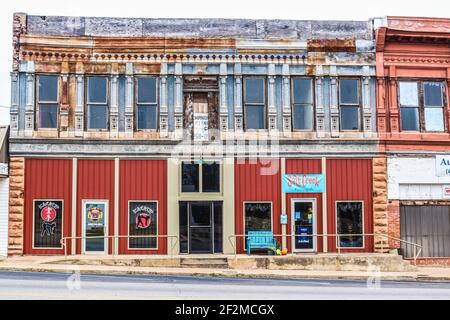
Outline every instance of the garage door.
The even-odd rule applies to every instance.
[[[423,249],[421,255],[423,257],[450,257],[450,206],[401,206],[400,215],[400,220],[401,238],[408,241],[422,245]],[[406,257],[414,256],[413,247],[402,244],[401,249],[402,254]]]

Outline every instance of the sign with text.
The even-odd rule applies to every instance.
[[[200,113],[194,112],[194,141],[209,141],[208,120],[208,114],[206,113]]]
[[[444,185],[442,189],[442,195],[444,199],[450,199],[450,185]]]
[[[8,164],[6,163],[0,163],[0,175],[3,176],[8,176]]]
[[[322,174],[284,174],[282,178],[282,189],[284,193],[322,193],[324,190],[324,178]]]
[[[450,178],[450,155],[436,155],[436,176],[438,177],[442,177],[449,176]]]

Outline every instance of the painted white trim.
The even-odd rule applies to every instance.
[[[130,203],[137,202],[149,202],[156,203],[156,236],[160,235],[159,234],[159,230],[158,226],[159,222],[159,204],[158,200],[128,200],[127,209],[127,220],[126,218],[127,224],[126,223],[127,229],[127,237],[128,235],[127,242],[127,250],[132,251],[130,250],[137,251],[138,251],[158,250],[158,246],[159,240],[157,236],[156,238],[156,247],[144,248],[131,248],[129,245],[130,238],[129,227],[130,220],[129,222],[130,214]]]
[[[317,234],[317,202],[316,198],[291,198],[291,232],[295,234],[295,212],[294,208],[296,203],[312,203],[312,207],[313,215],[312,219],[313,223],[313,234]],[[317,237],[313,237],[313,245],[312,249],[295,249],[295,237],[291,237],[292,252],[317,252]]]
[[[63,245],[61,243],[60,247],[35,247],[34,238],[35,240],[35,202],[40,201],[47,201],[52,202],[61,201],[62,205],[61,210],[62,219],[61,220],[61,237],[60,241],[64,236],[64,200],[62,199],[33,199],[32,203],[33,207],[32,214],[32,222],[33,220],[32,227],[32,249],[35,250],[46,250],[63,249]]]
[[[86,221],[86,203],[105,203],[104,222],[104,235],[109,235],[108,229],[109,225],[108,226],[109,204],[109,200],[101,199],[96,200],[94,199],[83,199],[82,202],[82,237],[86,237],[86,227],[85,229]],[[104,238],[104,251],[86,251],[85,248],[86,243],[86,239],[82,238],[82,242],[81,253],[84,254],[109,254],[108,242],[109,244],[108,238]]]
[[[77,175],[78,165],[77,158],[73,158],[72,161],[72,201],[71,232],[71,236],[73,237],[71,241],[71,254],[74,255],[76,254],[76,250],[77,242],[76,238],[75,238],[77,234],[76,232],[77,226]]]

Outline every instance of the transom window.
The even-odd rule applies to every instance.
[[[107,129],[108,127],[108,81],[107,77],[93,76],[87,78],[87,105],[88,111],[87,124],[87,128],[96,130]]]
[[[309,131],[313,129],[313,122],[314,124],[313,115],[314,114],[313,107],[313,84],[312,79],[304,78],[293,78],[292,83],[292,94],[293,116],[292,114],[293,128],[295,130],[302,130]]]
[[[245,129],[266,129],[265,112],[266,106],[265,89],[265,78],[247,77],[249,78],[245,78],[244,93],[245,122]]]
[[[444,121],[444,94],[442,82],[414,81],[400,81],[398,84],[398,94],[401,119],[401,131],[411,131],[442,132],[445,130]]]
[[[360,84],[358,79],[339,79],[339,98],[340,120],[340,130],[360,130]]]
[[[214,161],[196,162],[191,161],[187,162],[182,162],[181,169],[181,192],[203,192],[207,193],[212,192],[220,192],[220,183],[221,179],[220,174],[220,163]]]
[[[139,130],[153,129],[157,129],[157,85],[157,77],[139,77],[136,81],[136,110],[137,114],[136,127]]]
[[[38,91],[37,89],[38,97],[37,96],[38,105],[38,128],[50,128],[54,129],[58,127],[58,77],[51,75],[39,75],[37,78]]]

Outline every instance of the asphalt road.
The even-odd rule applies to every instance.
[[[135,299],[225,299],[229,300],[250,299],[288,299],[429,299],[433,300],[444,299],[450,299],[450,282],[444,282],[382,281],[368,286],[366,281],[330,280],[283,280],[228,278],[213,277],[137,276],[83,275],[55,273],[0,272],[0,299]]]

